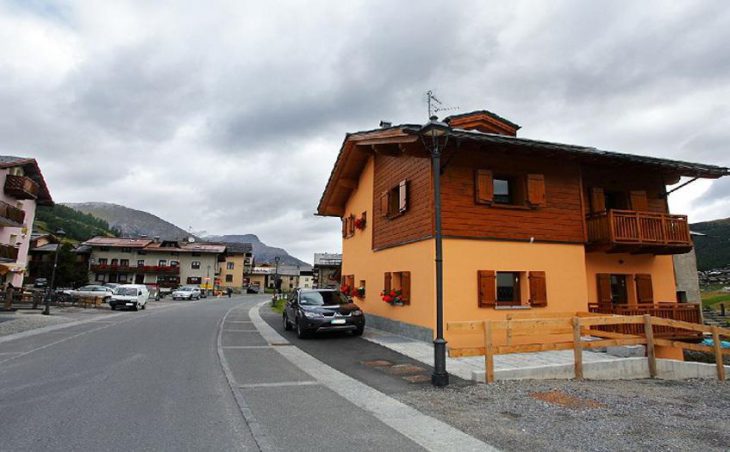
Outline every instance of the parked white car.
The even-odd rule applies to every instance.
[[[100,285],[87,285],[74,290],[65,290],[62,292],[73,297],[93,297],[98,296],[103,297],[103,302],[108,302],[111,298],[113,294],[113,290],[109,287],[104,286]]]
[[[173,291],[172,296],[173,300],[184,299],[192,300],[194,299],[199,300],[201,297],[201,292],[198,287],[188,286],[183,286]]]
[[[146,286],[142,285],[128,284],[117,286],[109,302],[111,309],[115,310],[118,308],[129,308],[133,310],[144,309],[146,308],[146,304],[149,297],[149,291]]]

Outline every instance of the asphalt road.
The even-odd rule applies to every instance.
[[[45,450],[373,450],[423,450],[418,445],[372,415],[349,402],[276,353],[256,331],[248,317],[248,309],[262,299],[261,295],[227,299],[213,299],[107,317],[54,331],[0,343],[0,451]]]

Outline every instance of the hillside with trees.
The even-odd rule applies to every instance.
[[[53,233],[60,228],[65,231],[67,239],[80,242],[87,240],[92,237],[97,236],[119,236],[120,232],[116,228],[111,228],[107,222],[90,214],[79,211],[60,204],[57,204],[51,207],[43,206],[39,206],[36,212],[36,216],[34,226],[34,230]]]
[[[693,236],[697,258],[698,270],[708,270],[725,267],[730,265],[730,218],[716,220],[692,224],[690,227],[692,231],[700,233],[705,235],[697,235]]]

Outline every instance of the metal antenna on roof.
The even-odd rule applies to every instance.
[[[459,108],[458,106],[448,107],[444,107],[442,102],[433,94],[432,90],[428,90],[426,93],[427,98],[428,110],[428,114],[429,118],[431,117],[440,111],[447,111],[458,110]]]

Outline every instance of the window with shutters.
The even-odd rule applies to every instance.
[[[494,173],[490,170],[479,169],[475,173],[475,203],[501,207],[537,208],[545,206],[546,202],[544,174],[520,174]]]
[[[515,307],[523,308],[528,306],[535,307],[542,307],[547,306],[547,296],[546,275],[545,271],[531,271],[527,272],[507,271],[479,270],[477,274],[478,284],[478,304],[479,308],[500,307],[504,308]]]
[[[400,271],[398,272],[388,272],[384,274],[384,286],[383,293],[388,294],[392,292],[400,293],[399,297],[402,301],[402,305],[410,305],[411,301],[411,273],[408,271]]]
[[[381,194],[380,205],[381,216],[391,219],[399,216],[405,213],[408,209],[408,184],[407,180],[402,180],[388,191]]]

